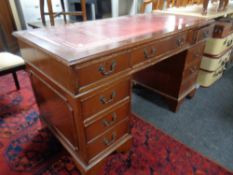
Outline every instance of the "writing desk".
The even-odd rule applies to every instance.
[[[150,69],[149,73],[156,71],[155,77],[159,77],[157,81],[164,80],[168,73],[163,74],[164,69],[169,69],[167,81],[172,80],[179,94],[183,96],[192,94],[197,72],[197,67],[201,59],[205,40],[211,35],[212,21],[193,17],[155,13],[150,14],[93,21],[48,28],[37,29],[29,31],[16,32],[15,35],[19,40],[22,55],[26,62],[41,115],[40,116],[48,125],[74,159],[80,171],[84,174],[96,174],[108,155],[116,151],[127,151],[131,145],[132,137],[130,133],[129,124],[132,78],[142,84],[150,85],[154,88],[148,77],[144,78],[149,81],[144,82],[139,71]],[[167,60],[171,60],[159,69],[153,67]],[[171,101],[175,100],[179,101],[178,97],[172,97]],[[168,98],[174,94],[167,94]],[[147,76],[147,72],[141,72]],[[169,93],[165,89],[164,94]]]

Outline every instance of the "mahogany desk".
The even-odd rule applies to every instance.
[[[106,157],[115,151],[126,151],[130,148],[132,139],[129,128],[129,118],[131,111],[130,103],[131,99],[132,74],[136,81],[152,88],[156,88],[169,98],[175,109],[181,100],[187,95],[193,95],[195,81],[203,50],[205,39],[211,35],[213,21],[192,17],[156,13],[150,14],[93,21],[48,28],[37,29],[29,31],[16,32],[15,35],[19,40],[22,55],[25,59],[41,114],[41,119],[43,119],[74,159],[80,171],[84,174],[97,174],[98,170],[103,163]],[[154,87],[148,77],[143,78],[138,71],[142,71],[142,75],[150,76],[157,81],[161,81],[162,86]],[[153,67],[164,62],[159,68]],[[175,89],[169,94],[171,87]]]

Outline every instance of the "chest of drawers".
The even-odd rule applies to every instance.
[[[221,78],[225,69],[224,66],[222,66],[220,67],[214,71],[208,72],[210,71],[201,70],[199,71],[198,80],[197,82],[202,86],[204,87],[208,87],[210,86],[219,79]]]
[[[202,59],[202,60],[199,73],[197,82],[202,86],[204,87],[208,87],[210,86],[219,79],[221,78],[225,69],[226,64],[229,62],[231,53],[232,52],[231,49],[221,56],[217,57],[212,57],[204,56]]]
[[[233,27],[232,22],[227,20],[223,18],[216,22],[215,23],[215,24],[212,37],[207,41],[204,53],[207,54],[211,56],[216,56],[223,55],[227,50],[233,46]]]
[[[117,151],[127,151],[131,148],[132,137],[130,133],[129,125],[131,110],[131,98],[132,76],[139,71],[144,70],[165,60],[169,57],[181,54],[180,58],[176,56],[172,58],[174,64],[168,64],[176,74],[182,88],[178,89],[177,96],[190,90],[196,77],[195,72],[200,62],[199,58],[202,53],[202,43],[210,34],[212,21],[197,18],[181,16],[167,15],[156,13],[150,14],[95,21],[50,28],[41,29],[16,33],[15,35],[19,40],[22,55],[26,61],[27,67],[32,83],[37,102],[40,110],[40,117],[50,128],[71,155],[82,174],[94,175],[98,174],[98,170],[103,164],[107,156]],[[177,80],[173,79],[169,80],[173,82]],[[198,55],[195,55],[196,51],[196,46]],[[159,67],[163,68],[163,64]]]
[[[221,56],[217,57],[210,57],[206,55],[203,56],[200,68],[204,70],[210,71],[214,71],[218,69],[219,67],[223,66],[230,60],[231,50],[231,49],[229,50]]]
[[[202,60],[200,67],[200,71],[198,77],[198,82],[201,86],[205,87],[209,87],[210,86],[215,82],[222,76],[225,69],[226,65],[229,61],[232,49],[233,43],[233,27],[232,22],[228,20],[223,18],[216,22],[214,28],[212,37],[207,41]]]
[[[231,34],[223,38],[212,38],[207,41],[205,49],[204,53],[205,52],[207,54],[215,56],[220,55],[221,55],[227,50],[233,46],[233,34]]]

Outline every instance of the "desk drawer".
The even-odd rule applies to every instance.
[[[114,84],[105,88],[98,92],[90,96],[81,99],[81,105],[82,111],[84,118],[90,117],[91,116],[110,106],[119,101],[125,98],[130,96],[130,88],[131,88],[130,84],[130,80],[123,80],[125,81],[115,82],[118,84]]]
[[[102,135],[91,141],[92,142],[87,143],[87,147],[88,159],[90,159],[92,158],[99,153],[103,151],[110,146],[114,145],[122,136],[129,133],[129,121],[127,118],[119,123],[113,128]]]
[[[183,73],[183,78],[186,79],[190,77],[194,74],[197,74],[199,70],[201,61],[200,59],[198,60],[197,60],[190,65],[188,65],[190,66],[186,68]]]
[[[147,60],[160,56],[160,55],[174,51],[176,49],[182,48],[186,43],[187,45],[187,32],[184,32],[184,33],[177,35],[165,38],[166,39],[159,40],[147,45],[147,46],[134,49],[131,54],[132,64],[133,65],[135,65]]]
[[[192,48],[190,49],[189,50],[186,58],[185,65],[185,69],[186,69],[191,66],[192,66],[193,62],[195,64],[194,62],[198,62],[198,59],[200,62],[202,58],[205,45],[205,42],[201,42],[203,43],[198,44]]]
[[[125,102],[116,108],[111,110],[104,114],[95,118],[98,118],[95,120],[94,118],[92,121],[88,122],[87,121],[85,125],[86,137],[87,141],[89,141],[97,136],[101,134],[121,121],[129,116],[130,112],[130,103],[128,99],[126,103]]]
[[[192,90],[192,87],[194,87],[196,83],[197,79],[198,72],[197,71],[193,73],[192,74],[192,75],[185,79],[185,78],[183,79],[180,89],[179,94],[181,95],[187,92]]]
[[[215,25],[209,25],[211,26],[204,27],[197,31],[196,39],[196,43],[197,42],[208,39],[208,38],[212,37],[214,26]]]
[[[75,72],[76,74],[79,87],[81,87],[92,83],[101,79],[103,79],[110,76],[115,74],[128,68],[129,68],[130,64],[130,54],[126,51],[120,53],[111,55],[106,57],[104,57],[101,59],[96,59],[96,61],[94,61],[80,65],[76,65],[75,68]]]

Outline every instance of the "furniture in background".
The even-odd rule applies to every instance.
[[[198,77],[198,81],[197,81],[201,86],[205,87],[209,87],[219,79],[221,78],[223,74],[227,64],[229,63],[233,45],[233,25],[232,20],[228,19],[221,19],[216,22],[212,38],[208,39],[206,45],[204,52],[204,56],[202,60]]]
[[[154,7],[155,1],[151,0],[143,0],[143,1],[140,8],[140,13],[145,13],[145,10],[148,4],[152,4],[152,9],[155,9],[155,5]],[[156,1],[157,3],[157,0]]]
[[[219,11],[225,11],[228,5],[229,1],[230,0],[219,0],[218,12]],[[205,15],[207,14],[207,10],[209,2],[209,0],[203,0],[203,9],[202,14]]]
[[[25,68],[25,64],[23,59],[19,56],[11,54],[12,53],[4,52],[0,52],[0,77],[1,75],[5,75],[11,73],[12,73],[17,90],[21,89],[18,81],[17,74],[16,72]]]
[[[96,8],[98,13],[98,8],[97,10],[98,5],[98,1],[96,0],[86,0],[86,9],[87,19],[90,20],[95,20],[97,15],[99,14],[96,14]],[[66,3],[68,4],[68,9],[71,11],[78,11],[82,9],[81,0],[70,0]],[[74,21],[77,21],[77,19],[74,19]],[[73,16],[72,18],[74,18]]]
[[[111,5],[112,17],[115,18],[113,17],[118,17],[119,15],[119,9],[121,4],[125,3],[124,1],[126,0],[111,0]],[[131,0],[132,2],[130,9],[128,14],[130,15],[134,15],[137,14],[138,2],[140,0]]]
[[[201,12],[202,15],[207,15],[207,10],[209,2],[209,0],[166,0],[166,6],[167,10],[169,8],[177,7],[176,8],[189,6],[196,5],[201,5],[203,6]],[[153,10],[158,10],[156,9],[163,10],[164,6],[164,0],[143,0],[143,2],[141,6],[141,10],[142,14],[144,12],[147,5],[152,3],[153,5]],[[227,8],[229,1],[230,0],[219,0],[218,11],[220,12],[224,12]],[[212,1],[212,3],[215,2],[217,1]]]
[[[21,7],[22,15],[23,19],[22,19],[26,25],[27,29],[28,28],[28,24],[33,23],[42,23],[42,21],[40,11],[40,0],[20,0],[20,3],[19,3]],[[57,12],[61,12],[62,10],[61,4],[60,0],[52,0],[52,7],[53,11]],[[62,15],[56,17],[55,21],[63,21],[63,17]],[[64,0],[65,8],[66,9],[68,8],[67,1],[68,0]],[[45,17],[46,22],[47,21],[49,21],[49,17],[47,14]],[[48,9],[47,4],[46,2],[44,5],[44,7],[46,10]]]
[[[83,21],[87,20],[86,9],[86,0],[81,0],[81,11],[69,12],[65,10],[65,5],[64,0],[60,0],[61,4],[62,10],[61,12],[54,12],[53,9],[52,4],[52,0],[46,0],[47,2],[48,12],[45,12],[45,0],[40,0],[40,12],[43,25],[46,25],[45,15],[49,15],[50,22],[51,26],[54,26],[55,24],[54,18],[58,16],[62,15],[64,19],[64,22],[67,23],[67,20],[66,15],[75,16],[82,16]]]
[[[202,53],[202,48],[206,39],[211,35],[212,26],[211,25],[213,21],[192,17],[169,15],[158,13],[140,15],[111,19],[101,20],[85,23],[77,23],[63,27],[46,28],[36,30],[16,32],[15,35],[19,40],[22,55],[26,61],[28,70],[40,111],[40,118],[47,123],[54,134],[72,156],[78,168],[82,174],[96,175],[108,156],[116,151],[127,151],[131,148],[132,137],[130,133],[129,120],[131,112],[131,99],[132,75],[161,62],[172,56],[180,54],[180,57],[174,57],[174,61],[177,65],[182,58],[183,66],[177,66],[176,68],[181,70],[174,70],[184,74],[177,74],[177,79],[183,82],[180,91],[185,92],[184,95],[193,95],[193,82],[198,70],[193,70],[192,63],[200,60]],[[99,27],[93,27],[94,24]],[[190,81],[189,83],[182,80]]]
[[[16,26],[14,20],[9,3],[9,2],[4,0],[0,0],[0,37],[0,51],[18,52],[18,45],[16,40],[13,35],[12,37],[12,32],[16,30]]]

